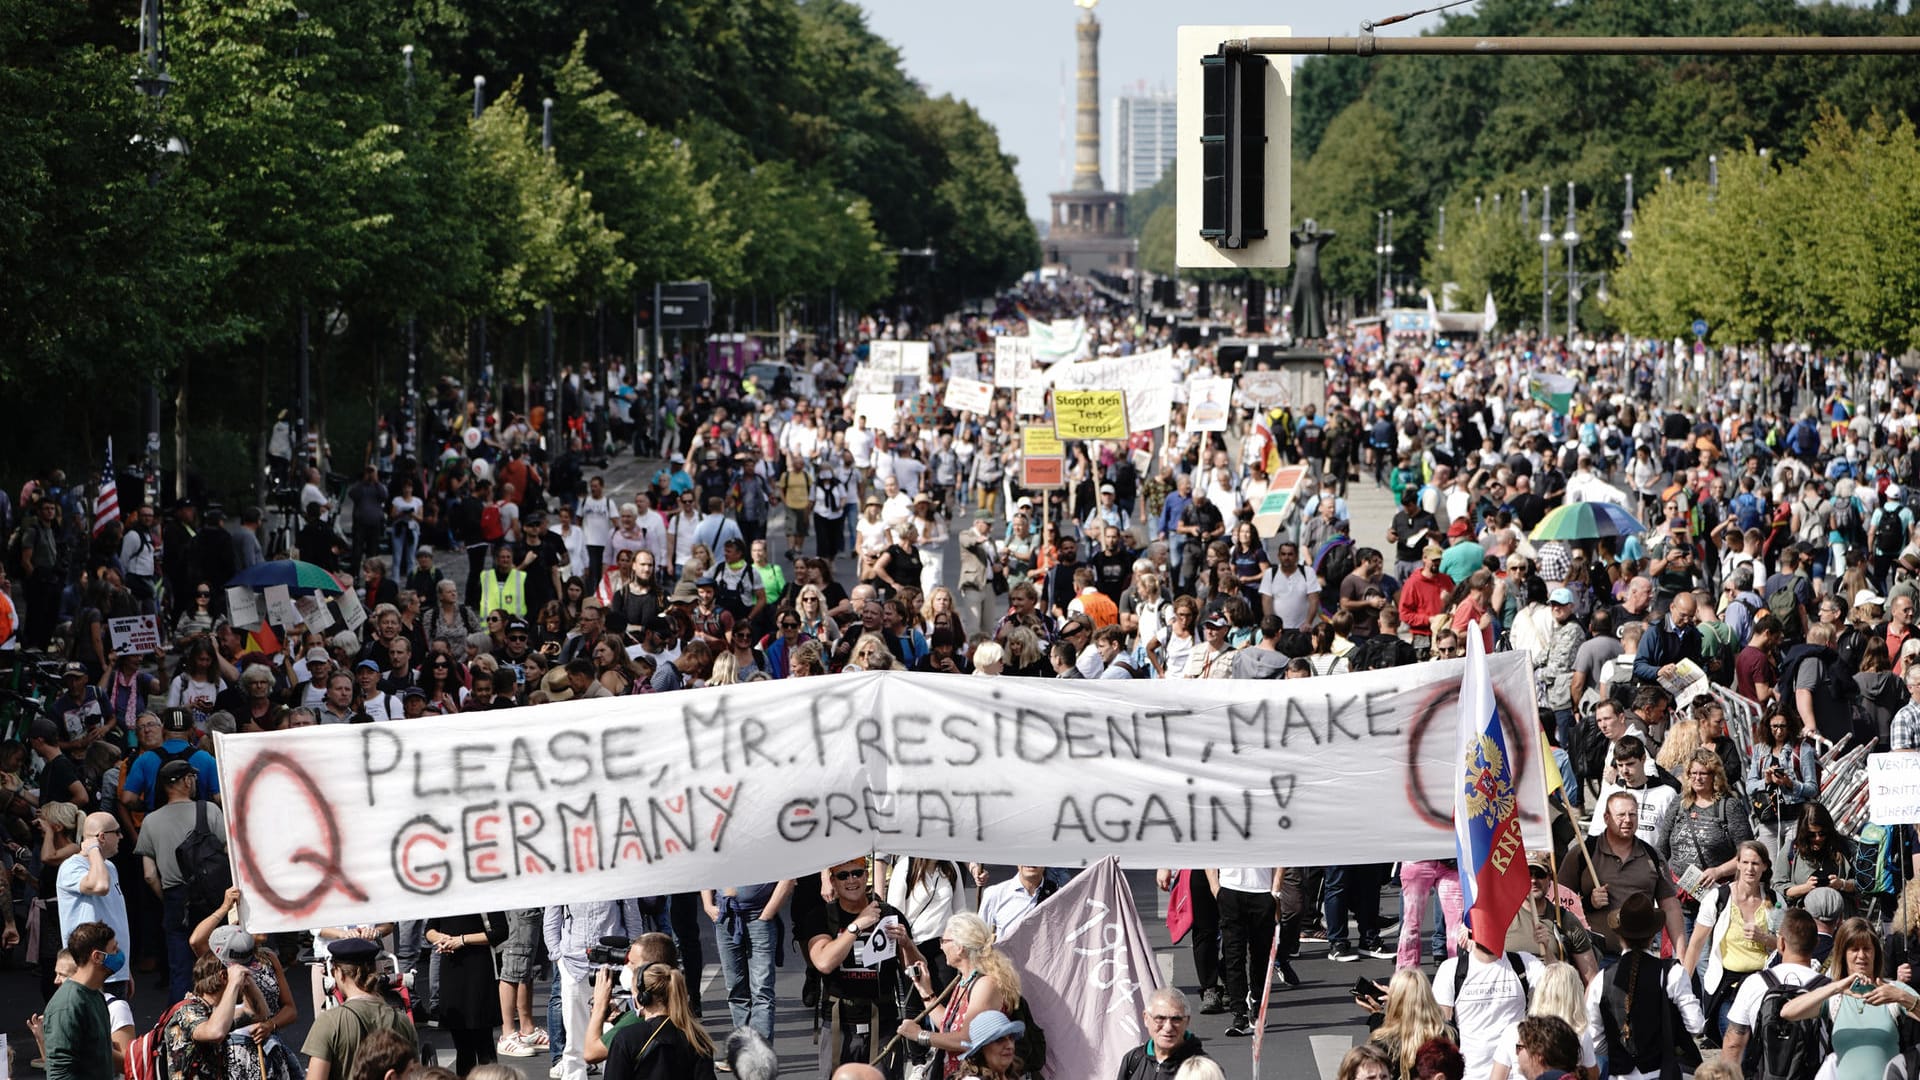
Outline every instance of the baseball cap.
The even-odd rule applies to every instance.
[[[158,782],[162,786],[173,783],[189,775],[197,775],[195,768],[186,760],[175,760],[164,763],[158,771]]]
[[[1471,533],[1471,526],[1467,519],[1461,518],[1454,520],[1449,527],[1447,535],[1451,538],[1468,537]]]
[[[1224,630],[1230,628],[1230,621],[1222,614],[1217,612],[1205,619],[1204,624],[1205,629],[1220,629]]]
[[[1444,555],[1445,549],[1437,543],[1430,542],[1423,547],[1423,557],[1436,557]]]
[[[181,734],[193,732],[195,726],[191,711],[183,707],[175,707],[164,710],[161,714],[164,732],[171,734]]]
[[[509,620],[506,627],[507,633],[527,633],[529,630],[529,624],[523,619],[515,617]]]
[[[1875,606],[1883,606],[1886,602],[1885,598],[1877,594],[1870,588],[1864,588],[1855,592],[1852,598],[1852,607]]]
[[[62,679],[78,676],[85,680],[88,674],[85,665],[79,662],[69,662],[62,666]]]
[[[225,925],[214,929],[209,938],[209,950],[223,963],[245,963],[253,957],[256,947],[255,940],[249,933],[237,926]]]
[[[425,690],[418,686],[407,686],[400,691],[400,697],[404,699],[411,697],[421,698],[423,699],[427,696]]]
[[[37,717],[32,722],[29,729],[29,740],[56,743],[60,741],[62,733],[58,724],[50,718],[44,717]]]
[[[376,662],[370,659],[364,659],[355,664],[355,670],[372,670],[378,672],[381,668]]]
[[[1109,483],[1100,485],[1099,494],[1115,494],[1116,492],[1114,485]]]
[[[1549,604],[1569,606],[1575,603],[1575,598],[1569,589],[1563,587],[1554,589],[1549,595]]]
[[[319,662],[331,662],[331,657],[325,648],[319,647],[315,647],[306,652],[305,659],[309,664]]]

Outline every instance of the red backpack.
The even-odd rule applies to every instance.
[[[183,1000],[168,1008],[154,1027],[134,1039],[125,1053],[123,1069],[125,1080],[166,1080],[168,1070],[165,1063],[165,1029],[185,1001]]]
[[[488,541],[498,541],[504,537],[505,531],[498,503],[487,503],[482,510],[480,517],[480,531],[482,539]]]

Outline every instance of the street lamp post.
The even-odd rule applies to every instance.
[[[1568,284],[1566,334],[1570,345],[1576,328],[1577,318],[1577,304],[1580,297],[1580,283],[1577,275],[1576,260],[1576,249],[1580,240],[1575,221],[1575,184],[1570,180],[1567,185],[1567,201],[1565,229],[1561,237],[1566,249],[1566,268]]]
[[[418,385],[417,318],[410,314],[407,321],[407,351],[406,384],[403,402],[403,446],[406,453],[418,460],[418,416],[419,410]],[[407,105],[408,136],[412,138],[412,107],[414,84],[413,44],[402,46],[408,96]]]
[[[1376,211],[1376,286],[1374,295],[1377,312],[1380,299],[1384,292],[1384,262],[1386,250],[1385,211]]]
[[[491,385],[492,370],[489,356],[485,304],[483,299],[481,309],[475,317],[475,349],[473,374],[477,381],[480,393],[483,397]],[[477,123],[484,109],[486,79],[484,75],[475,75],[473,79],[472,117]]]
[[[564,441],[565,425],[561,413],[562,398],[559,391],[554,342],[554,319],[552,303],[548,301],[543,306],[546,383],[547,427],[549,462],[558,454]],[[551,117],[554,100],[549,97],[542,100],[542,150],[549,156],[552,152],[552,138]]]
[[[174,83],[168,71],[162,0],[142,0],[140,28],[141,66],[134,80],[141,92],[157,106]],[[147,386],[145,406],[146,438],[142,462],[145,504],[157,507],[159,498],[161,406],[159,380],[150,376]],[[177,140],[169,139],[165,146],[170,151],[179,145]]]
[[[1542,251],[1542,285],[1543,289],[1541,335],[1543,340],[1551,336],[1550,324],[1551,316],[1551,284],[1550,257],[1554,238],[1551,228],[1550,205],[1550,187],[1543,185],[1543,195],[1541,211],[1539,240]]]
[[[1623,211],[1623,225],[1618,236],[1622,246],[1629,254],[1634,237],[1633,229],[1635,217],[1633,174],[1628,172],[1624,175],[1625,189],[1625,201]]]
[[[1390,209],[1386,212],[1385,260],[1385,268],[1386,302],[1389,307],[1393,306],[1394,270],[1392,263],[1394,252],[1393,236],[1394,216],[1394,211]]]

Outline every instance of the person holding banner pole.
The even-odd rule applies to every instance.
[[[897,1053],[876,1053],[880,1032],[896,1030],[903,1007],[901,989],[906,965],[925,965],[903,912],[874,898],[869,889],[869,871],[864,856],[837,863],[828,874],[833,901],[808,916],[804,928],[808,960],[823,975],[818,1014],[825,1029],[820,1038],[820,1074],[829,1075],[844,1062],[863,1062],[877,1066],[889,1077],[899,1077],[903,1063]]]

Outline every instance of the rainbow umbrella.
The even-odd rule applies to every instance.
[[[280,559],[260,563],[241,572],[226,584],[230,587],[246,586],[259,591],[274,585],[285,585],[293,595],[305,595],[314,592],[338,593],[343,590],[331,574],[314,564],[298,560]]]
[[[1550,512],[1529,535],[1536,541],[1566,541],[1600,539],[1616,539],[1645,531],[1645,527],[1623,509],[1610,503],[1582,501],[1564,505]]]

